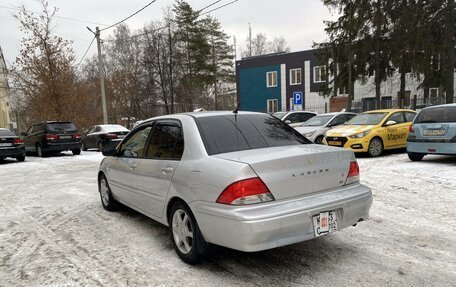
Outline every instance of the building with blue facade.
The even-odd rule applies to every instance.
[[[320,61],[317,56],[317,50],[310,50],[301,52],[287,53],[282,53],[259,56],[244,58],[236,62],[237,94],[241,109],[247,111],[270,112],[297,110],[312,110],[320,112],[324,112],[328,104],[328,98],[324,98],[320,93],[321,89],[327,87],[329,81],[327,73],[327,64]],[[302,95],[302,103],[298,101],[293,101],[293,94],[298,95]]]

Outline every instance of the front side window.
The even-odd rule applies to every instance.
[[[151,130],[150,126],[141,129],[137,131],[133,134],[122,144],[120,152],[120,156],[124,157],[133,158],[139,158],[144,157],[145,149],[145,144]]]
[[[389,121],[393,121],[397,123],[397,124],[402,123],[404,123],[404,120],[402,112],[398,112],[393,114],[388,118],[387,122]]]
[[[314,83],[317,83],[326,82],[327,79],[326,66],[315,66],[314,69]]]
[[[267,72],[266,77],[267,75],[267,87],[277,87],[277,72],[275,71],[271,72]]]
[[[180,160],[182,156],[184,148],[184,145],[182,129],[177,123],[171,122],[165,122],[161,123],[157,123],[154,128],[148,145],[146,157],[151,159],[172,160]]]
[[[334,126],[340,125],[344,124],[347,120],[347,117],[344,115],[340,115],[338,116],[331,121],[331,125]]]
[[[291,69],[290,72],[290,85],[297,85],[301,84],[301,69],[299,68],[295,69]]]

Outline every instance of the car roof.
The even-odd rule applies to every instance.
[[[398,112],[403,111],[412,112],[416,113],[416,111],[408,109],[378,109],[380,110],[375,110],[364,112],[365,113],[385,113]]]
[[[433,106],[423,108],[423,110],[426,109],[439,108],[452,107],[456,107],[456,103],[452,103],[448,104],[445,104]]]
[[[319,116],[334,116],[344,114],[349,114],[356,115],[356,113],[350,112],[329,112],[331,113],[327,113],[316,115]]]

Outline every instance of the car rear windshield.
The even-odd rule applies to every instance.
[[[388,113],[364,113],[366,114],[361,114],[356,116],[346,123],[346,125],[376,125],[380,123]]]
[[[452,123],[456,122],[456,107],[439,107],[437,108],[431,108],[422,110],[417,116],[415,120],[415,123]]]
[[[238,151],[271,147],[307,144],[311,143],[295,130],[275,117],[265,114],[232,114],[234,115],[212,116],[204,117],[195,119],[197,124],[208,154],[211,155]]]
[[[57,123],[48,123],[47,125],[47,129],[50,131],[60,132],[61,131],[75,131],[76,129],[75,125],[73,123],[69,122],[61,122]]]
[[[0,136],[15,136],[13,133],[8,130],[6,130],[0,129]]]

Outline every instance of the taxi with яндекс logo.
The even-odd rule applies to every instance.
[[[381,110],[376,110],[363,113],[353,118],[342,126],[329,131],[325,134],[324,143],[331,146],[343,147],[358,153],[363,153],[367,152],[372,157],[380,156],[385,149],[390,149],[403,148],[407,146],[407,138],[411,124],[416,115],[416,111],[405,109],[385,109]]]

